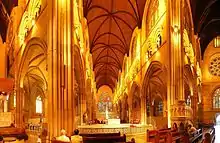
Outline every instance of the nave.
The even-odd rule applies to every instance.
[[[84,140],[84,142],[130,142],[143,143],[151,141],[156,143],[161,142],[167,143],[174,142],[197,142],[203,139],[208,140],[218,141],[220,110],[220,17],[219,9],[220,0],[91,0],[0,0],[0,136],[6,141],[16,142],[21,141],[31,143],[40,142],[44,143],[65,140]]]

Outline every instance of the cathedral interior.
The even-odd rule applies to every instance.
[[[127,136],[123,142],[142,143],[152,142],[157,143],[169,143],[174,142],[195,143],[191,140],[201,141],[207,139],[203,135],[207,133],[211,135],[213,143],[220,143],[220,137],[216,136],[220,131],[220,0],[0,0],[0,137],[2,136],[5,142],[11,142],[17,139],[18,135],[25,134],[29,138],[24,140],[29,143],[50,143],[57,143],[56,138],[65,130],[67,136],[71,136],[74,130],[78,129],[85,143],[92,143],[91,136],[97,143],[108,142],[101,137],[95,135],[99,134],[112,136],[111,142],[117,142],[115,133],[120,132],[120,137]],[[181,134],[182,130],[188,133],[188,125],[192,125],[196,130],[196,134],[187,138],[185,134]],[[173,129],[176,125],[177,130],[173,133]]]

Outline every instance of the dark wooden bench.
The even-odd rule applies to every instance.
[[[147,130],[147,142],[158,143],[159,141],[158,130]]]
[[[122,135],[124,136],[111,136],[103,137],[105,136],[101,137],[103,136],[97,137],[83,137],[83,143],[113,143],[122,142],[126,142],[126,135]]]
[[[171,131],[168,135],[168,143],[173,143],[173,142],[177,143],[184,142],[185,143],[185,140],[184,135],[177,131]]]
[[[14,135],[25,134],[25,130],[21,128],[10,127],[12,128],[6,127],[7,128],[2,127],[1,129],[0,127],[0,136],[7,136]]]
[[[80,136],[85,137],[100,137],[113,136],[120,136],[121,135],[119,131],[118,133],[95,133],[93,134],[94,133],[90,134],[87,133],[86,135],[86,133],[80,134]]]
[[[208,129],[207,132],[210,133],[211,137],[211,143],[214,143],[215,141],[215,129],[216,128],[212,127]]]
[[[66,142],[60,141],[53,139],[50,141],[53,143],[69,143],[71,142]]]
[[[28,137],[24,129],[22,128],[8,127],[1,127],[0,130],[0,136],[7,137],[13,137],[17,138],[19,136],[23,136],[21,138],[25,139],[23,140],[28,140]]]
[[[198,129],[198,130],[190,135],[189,142],[192,143],[196,143],[200,141],[201,139],[202,141],[203,134],[201,129]]]
[[[170,129],[172,128],[166,128],[168,129],[152,130],[147,130],[147,142],[158,143],[167,143],[178,142],[182,142],[180,141],[184,142],[184,136],[180,133],[175,130]]]

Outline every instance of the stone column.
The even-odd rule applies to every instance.
[[[170,52],[170,86],[170,95],[168,95],[168,102],[169,100],[168,109],[168,120],[171,119],[171,122],[169,122],[169,124],[171,123],[172,125],[172,122],[184,122],[189,111],[185,104],[184,93],[184,84],[183,80],[184,74],[183,75],[184,57],[184,50],[182,42],[182,21],[181,23],[182,12],[183,0],[169,0],[168,3],[168,19],[169,23],[168,25],[170,41],[169,40]]]
[[[17,87],[16,92],[16,107],[15,122],[17,127],[22,127],[23,123],[23,110],[22,112],[23,106],[23,100],[24,92],[23,88],[19,87]]]
[[[69,135],[71,133],[74,127],[73,125],[74,121],[74,111],[73,113],[74,105],[74,99],[73,95],[74,91],[73,92],[74,86],[74,58],[73,53],[72,22],[72,17],[73,12],[71,8],[73,4],[72,0],[52,0],[48,5],[49,12],[49,16],[51,20],[49,20],[49,28],[48,33],[49,37],[48,42],[48,85],[48,115],[49,133],[50,137],[53,137],[59,135],[61,129],[65,129]]]

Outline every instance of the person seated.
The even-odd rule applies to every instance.
[[[77,129],[74,130],[74,134],[75,135],[71,136],[71,143],[82,143],[83,141],[82,135],[81,137],[79,134],[79,130]]]
[[[178,131],[178,128],[176,123],[174,123],[172,127],[172,128],[174,131]]]
[[[4,137],[0,136],[0,143],[3,143],[3,138]]]
[[[60,136],[55,139],[61,141],[66,142],[70,142],[70,141],[69,137],[66,136],[66,132],[63,128],[61,131],[61,136]]]
[[[193,127],[190,123],[188,126],[188,133],[191,134],[197,133],[195,132],[197,131],[195,127]]]
[[[202,142],[203,143],[211,143],[211,137],[210,133],[205,133],[204,137],[205,137]]]

